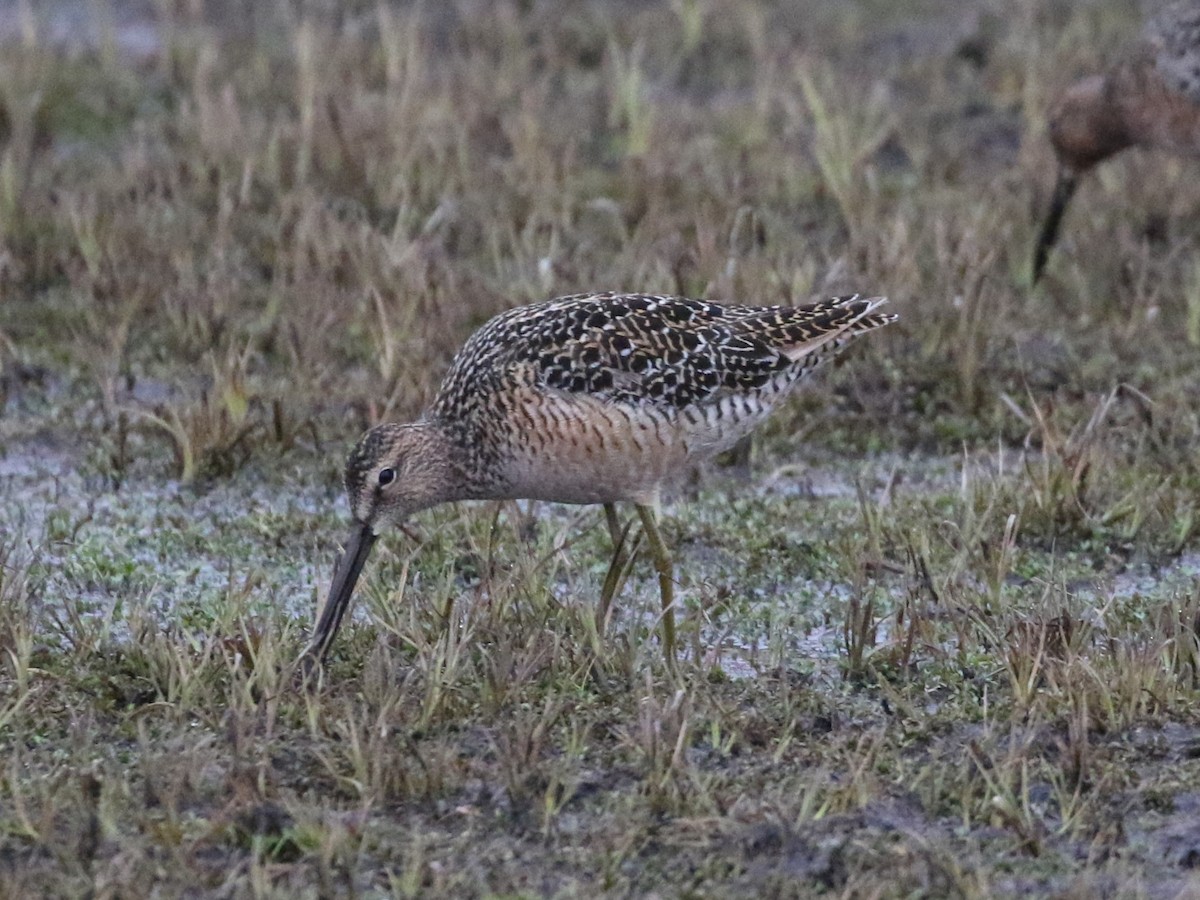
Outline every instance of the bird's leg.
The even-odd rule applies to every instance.
[[[603,582],[598,606],[596,612],[596,628],[598,634],[604,634],[612,602],[628,575],[641,538],[638,534],[628,552],[624,552],[628,543],[629,526],[622,528],[614,504],[606,503],[604,507],[606,522],[613,544],[613,553],[609,567]]]
[[[668,666],[673,668],[675,661],[674,587],[672,573],[672,563],[669,552],[663,540],[658,526],[654,509],[648,505],[636,504],[636,508],[642,523],[659,578],[663,615],[662,619],[663,631],[664,652]]]
[[[617,548],[622,541],[624,535],[620,523],[615,504],[613,503],[604,503],[603,507],[606,523],[614,548]]]

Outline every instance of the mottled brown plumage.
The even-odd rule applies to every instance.
[[[841,297],[804,307],[742,307],[664,296],[604,293],[568,296],[507,311],[481,327],[457,354],[430,409],[417,423],[380,425],[363,436],[349,457],[344,478],[356,527],[309,649],[324,656],[376,534],[433,505],[463,499],[539,499],[565,503],[636,503],[659,570],[668,651],[673,641],[670,562],[652,516],[662,485],[692,462],[725,450],[760,423],[802,377],[858,335],[893,321],[895,316],[875,312],[883,298]]]
[[[1155,148],[1179,155],[1200,156],[1200,0],[1187,0],[1169,5],[1148,21],[1139,40],[1110,71],[1083,79],[1070,86],[1052,106],[1049,115],[1049,136],[1059,163],[1059,174],[1048,213],[1035,245],[1033,268],[1034,281],[1040,277],[1059,231],[1062,217],[1082,174],[1114,154],[1132,146]]]

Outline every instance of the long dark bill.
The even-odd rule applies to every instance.
[[[362,525],[352,533],[336,566],[329,595],[315,626],[310,643],[304,655],[323,662],[345,614],[349,607],[355,585],[376,538],[374,533],[368,525]]]
[[[1052,249],[1057,239],[1065,210],[1077,187],[1078,177],[1072,170],[1060,168],[1050,206],[1035,247],[1033,266],[1033,280],[1035,284],[1040,278]]]

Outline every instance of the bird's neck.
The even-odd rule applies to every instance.
[[[420,482],[423,487],[420,503],[425,508],[443,503],[482,498],[488,495],[487,469],[486,460],[481,460],[480,455],[486,449],[487,441],[479,436],[466,432],[461,423],[449,423],[433,419],[426,419],[408,426],[419,436],[422,449],[420,456]]]
[[[461,450],[447,431],[441,424],[429,421],[420,421],[392,427],[399,431],[398,444],[402,448],[404,507],[410,513],[466,498],[461,467]]]

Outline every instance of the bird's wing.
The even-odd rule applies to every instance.
[[[872,312],[881,298],[840,297],[806,307],[751,307],[729,306],[680,298],[643,295],[605,294],[565,298],[533,311],[524,324],[522,338],[511,341],[508,363],[521,368],[543,388],[590,395],[618,402],[647,402],[682,407],[711,400],[730,392],[749,392],[762,387],[783,371],[798,366],[804,371],[856,334],[889,322],[895,317]]]

